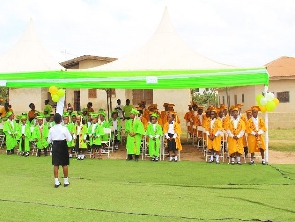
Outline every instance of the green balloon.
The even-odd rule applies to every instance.
[[[265,97],[261,94],[259,94],[256,96],[256,100],[258,104],[260,104],[260,100]]]
[[[57,93],[57,94],[60,98],[64,96],[65,94],[65,90],[63,89],[59,89]]]
[[[52,101],[54,102],[58,102],[60,98],[58,95],[52,95]]]
[[[267,111],[273,111],[276,107],[276,105],[274,101],[268,101],[266,105]]]

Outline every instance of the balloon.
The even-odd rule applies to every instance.
[[[260,103],[261,98],[265,98],[264,97],[262,94],[258,94],[256,97],[257,104],[258,103]]]
[[[276,98],[274,98],[273,101],[276,105],[276,107],[279,103],[279,100]]]
[[[52,86],[49,88],[49,92],[53,95],[56,95],[58,92],[58,88],[54,86]]]
[[[65,90],[63,89],[59,89],[57,93],[57,94],[60,98],[64,96],[65,94]]]
[[[54,102],[58,102],[59,100],[60,99],[58,95],[52,95],[52,101]]]
[[[266,105],[267,111],[273,111],[276,107],[276,106],[275,102],[271,101],[268,101]]]
[[[260,105],[259,107],[261,111],[262,113],[263,111],[263,113],[267,111],[267,107],[264,105]]]
[[[266,93],[265,97],[267,100],[268,101],[272,101],[274,98],[274,94],[269,92],[267,93]]]
[[[262,99],[261,97],[260,104],[264,106],[265,105],[267,104],[267,99],[263,97]]]
[[[1,97],[0,102],[4,102],[4,98],[3,100]]]

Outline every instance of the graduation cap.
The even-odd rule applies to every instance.
[[[98,112],[98,115],[102,115],[102,116],[106,117],[106,113],[102,110]]]
[[[252,113],[252,110],[250,109],[245,111],[247,112],[245,113]]]
[[[45,118],[48,118],[52,115],[49,114],[44,115]]]
[[[135,115],[139,114],[139,111],[135,110],[137,109],[131,108],[133,109],[129,112],[132,114],[136,114]]]
[[[198,110],[203,110],[205,108],[202,106],[198,106]]]
[[[36,117],[39,121],[39,119],[42,119],[43,121],[44,115],[39,115]]]
[[[5,117],[9,118],[13,113],[12,111],[9,111],[7,112]]]
[[[152,117],[158,118],[158,114],[156,113],[152,113],[151,116]]]
[[[22,119],[27,119],[27,115],[22,115],[17,117],[21,117],[18,119],[24,120]]]
[[[243,105],[241,104],[237,104],[236,107],[240,109],[241,109]]]
[[[78,115],[74,112],[72,112],[71,115],[71,117],[76,116]]]
[[[64,112],[63,115],[63,117],[69,117],[69,113],[68,112]]]
[[[92,113],[90,114],[92,118],[97,118],[99,114],[95,113]]]
[[[163,106],[164,107],[168,106],[169,103],[164,103]]]
[[[252,106],[251,108],[252,112],[253,110],[260,111],[261,111],[260,107],[258,106]]]
[[[139,111],[142,111],[143,110],[142,107],[137,107],[135,108]]]

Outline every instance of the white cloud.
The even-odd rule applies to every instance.
[[[260,66],[282,55],[294,56],[295,46],[294,40],[295,32],[293,25],[295,18],[295,0],[250,0],[246,1],[226,0],[171,0],[167,1],[161,0],[124,0],[102,0],[98,1],[92,0],[55,0],[47,1],[29,0],[25,1],[17,0],[3,0],[0,10],[0,55],[2,55],[17,42],[28,24],[30,16],[34,19],[36,30],[46,49],[59,61],[64,60],[61,51],[67,50],[67,59],[86,54],[116,57],[123,56],[137,49],[147,42],[159,24],[165,5],[167,5],[173,22],[180,35],[187,44],[198,52],[214,60],[224,63],[240,66]]]

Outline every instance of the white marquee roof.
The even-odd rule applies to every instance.
[[[42,44],[38,38],[35,31],[34,25],[32,19],[31,19],[28,26],[23,35],[17,44],[7,52],[7,53],[0,57],[0,73],[19,72],[41,71],[54,70],[64,70],[64,68],[50,56],[44,48]]]
[[[207,58],[204,56],[194,51],[186,44],[180,38],[171,21],[168,11],[166,7],[161,21],[156,31],[149,41],[139,50],[127,56],[105,65],[92,68],[89,70],[179,70],[188,69],[192,70],[203,69],[211,69],[234,68],[234,67],[216,62]]]

